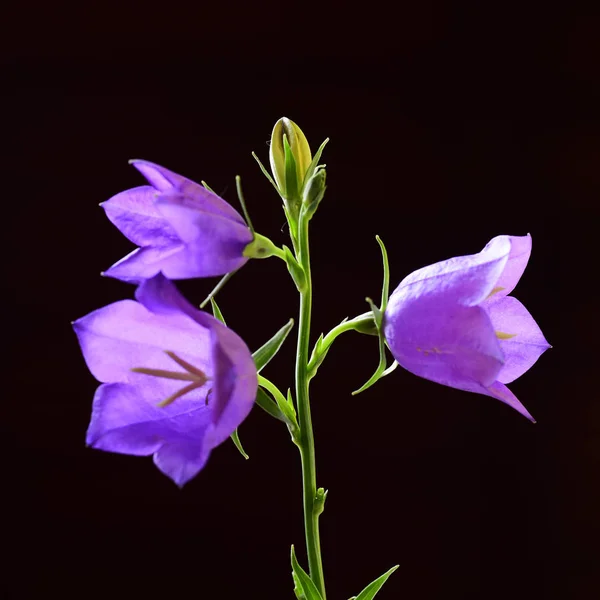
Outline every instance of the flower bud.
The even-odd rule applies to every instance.
[[[326,172],[324,168],[319,168],[306,184],[303,193],[303,204],[307,212],[311,217],[316,211],[320,203],[324,196],[326,187],[325,183],[326,179]]]
[[[302,192],[305,174],[312,160],[310,148],[305,136],[301,130],[292,120],[283,117],[274,126],[271,138],[270,153],[270,162],[273,175],[282,196],[293,201],[290,197],[298,195]],[[283,139],[287,140],[288,154],[291,150],[291,155],[288,159],[288,168],[290,157],[295,164],[295,169],[288,169],[286,174],[286,143]]]

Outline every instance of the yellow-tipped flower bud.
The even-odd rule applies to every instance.
[[[292,120],[283,117],[274,126],[271,138],[270,153],[271,170],[281,194],[286,198],[291,199],[290,196],[297,196],[301,194],[303,187],[305,176],[312,159],[309,145],[302,131]],[[288,154],[291,150],[291,157],[288,157],[288,166],[286,170],[286,144],[288,148]],[[291,169],[290,158],[294,159],[295,169]]]

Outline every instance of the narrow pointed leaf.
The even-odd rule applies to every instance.
[[[290,319],[288,323],[279,330],[273,337],[252,354],[258,372],[260,372],[276,354],[285,340],[287,336],[293,327],[294,323],[294,319]]]
[[[393,572],[398,569],[399,565],[396,565],[377,579],[370,584],[354,599],[356,600],[372,600]]]
[[[309,576],[298,563],[295,553],[294,547],[292,544],[291,551],[292,574],[297,591],[295,591],[298,598],[304,598],[307,600],[323,600],[319,591],[314,583]]]
[[[215,318],[225,325],[226,324],[222,313],[216,301],[213,297],[210,297],[210,301],[212,309],[213,315]]]
[[[285,254],[285,258],[288,269],[297,287],[298,291],[302,292],[306,285],[306,275],[303,268],[298,262],[291,251],[288,247],[284,245],[283,248]]]
[[[246,460],[249,459],[249,456],[244,450],[238,435],[238,430],[236,429],[230,436],[234,444],[238,450],[241,454]]]
[[[287,420],[285,416],[275,401],[271,399],[263,389],[260,386],[257,391],[256,401],[255,399],[256,404],[266,412],[277,419],[287,424]]]

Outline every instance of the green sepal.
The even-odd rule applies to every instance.
[[[232,434],[230,436],[234,444],[238,450],[241,454],[246,460],[249,459],[249,456],[244,450],[238,435],[238,429],[236,428]]]
[[[243,191],[241,184],[241,178],[238,174],[235,178],[236,184],[236,189],[239,201],[248,227],[253,234],[256,232],[254,228],[247,208]]]
[[[394,371],[399,365],[399,364],[395,359],[390,367],[386,368],[386,370],[382,373],[381,377],[384,377],[388,375]]]
[[[294,319],[290,319],[287,324],[274,334],[272,338],[252,354],[257,370],[259,373],[277,353],[294,325]]]
[[[350,600],[372,600],[385,583],[391,574],[398,569],[399,565],[396,565],[389,570],[374,581],[365,588],[358,596],[350,598]]]
[[[239,268],[226,274],[222,277],[218,283],[200,305],[200,309],[204,309],[207,303],[212,300],[217,294],[233,276],[239,269]]]
[[[306,275],[303,268],[298,262],[289,248],[284,245],[283,250],[288,270],[290,273],[299,292],[302,293],[306,286]]]
[[[252,152],[251,154],[257,162],[262,172],[269,181],[273,186],[278,193],[280,195],[280,191],[276,183],[269,172],[267,170],[262,163],[256,154],[256,153]]]
[[[329,141],[329,138],[326,138],[320,146],[314,156],[308,168],[304,177],[304,184],[308,183],[315,173],[316,170],[323,151],[326,145]]]
[[[207,190],[212,193],[216,195],[216,194],[212,188],[204,181],[202,179],[201,184],[206,190]]]
[[[390,277],[389,264],[387,252],[384,244],[380,237],[376,235],[376,239],[381,249],[383,265],[383,279],[381,297],[381,308],[376,307],[370,298],[366,299],[370,306],[372,311],[379,339],[379,364],[375,372],[367,382],[360,388],[351,394],[356,395],[364,391],[370,387],[380,379],[391,372],[397,367],[393,365],[387,370],[387,360],[385,348],[386,344],[383,331],[383,320],[389,297],[389,285]]]
[[[289,205],[292,207],[292,216],[297,218],[297,214],[299,210],[299,186],[297,165],[286,135],[284,133],[283,140],[284,152],[285,188],[284,193]]]
[[[380,237],[376,234],[376,239],[380,247],[382,255],[383,267],[383,280],[382,287],[381,304],[380,311],[383,313],[387,307],[388,300],[389,296],[389,289],[390,273],[388,256],[386,248],[383,242]],[[379,323],[380,328],[382,323]]]
[[[378,323],[379,344],[378,343],[379,351],[379,364],[376,370],[368,381],[362,386],[359,389],[352,392],[353,396],[363,392],[377,382],[383,375],[387,367],[387,360],[385,350],[385,343],[382,331],[380,325]],[[374,313],[376,322],[380,323],[382,318],[380,311],[373,304],[371,300],[367,297],[367,302],[369,302]]]
[[[292,574],[295,587],[294,591],[298,600],[323,600],[323,599],[318,589],[307,573],[302,569],[297,560],[293,544],[291,547],[291,554]]]

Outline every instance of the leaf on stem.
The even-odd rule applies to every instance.
[[[294,325],[294,319],[290,319],[287,324],[283,326],[280,330],[275,333],[273,337],[257,350],[252,355],[258,372],[260,372],[277,353]]]
[[[366,587],[358,596],[354,597],[354,600],[372,600],[393,572],[398,569],[399,565],[396,565]]]
[[[291,549],[291,554],[292,574],[295,586],[294,590],[298,599],[301,600],[323,600],[321,594],[312,580],[299,564],[295,554],[294,546],[292,544]]]
[[[238,432],[237,428],[231,435],[230,437],[238,450],[241,454],[246,460],[249,459],[249,456],[245,451],[243,447],[239,438]]]

